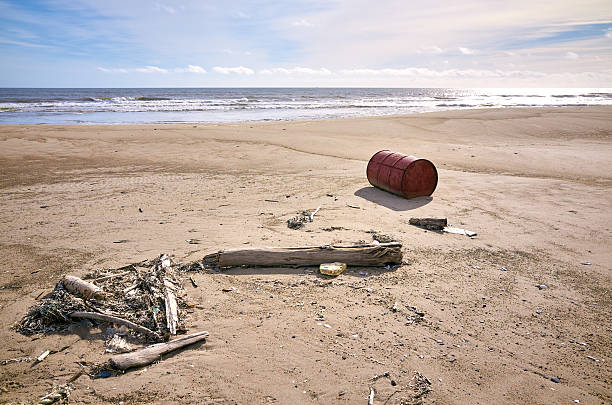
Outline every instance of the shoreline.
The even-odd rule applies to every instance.
[[[200,288],[185,284],[189,298],[197,303],[187,320],[188,330],[208,330],[211,335],[202,349],[186,351],[144,369],[107,379],[78,378],[71,399],[97,403],[126,400],[178,402],[187,394],[194,401],[263,402],[273,397],[279,403],[360,403],[374,384],[378,399],[387,398],[396,388],[385,379],[370,381],[372,377],[388,371],[406,398],[412,370],[419,371],[433,382],[427,398],[442,403],[572,403],[597,404],[611,400],[610,312],[612,216],[607,208],[612,206],[612,106],[456,110],[417,114],[317,120],[225,123],[221,124],[0,125],[0,198],[4,208],[0,216],[0,245],[6,257],[5,278],[0,287],[0,359],[36,355],[72,342],[69,353],[51,356],[36,367],[16,363],[2,366],[6,377],[23,385],[1,396],[1,400],[24,401],[43,396],[46,385],[63,383],[77,361],[100,362],[104,344],[97,338],[79,338],[84,332],[42,336],[34,341],[9,329],[64,273],[81,276],[94,269],[117,267],[169,253],[178,261],[200,260],[206,253],[238,247],[318,245],[371,239],[371,230],[391,235],[404,244],[404,264],[394,270],[351,268],[333,280],[305,268],[238,268],[216,273],[191,273]],[[383,148],[432,160],[439,171],[438,187],[430,199],[407,200],[373,189],[364,177],[368,158]],[[477,232],[477,238],[423,231],[406,223],[410,217],[447,217],[452,225]],[[286,219],[317,206],[323,207],[303,230],[287,229]],[[403,313],[389,310],[395,304],[424,312],[426,321],[408,325]],[[316,324],[321,313],[330,329]]]

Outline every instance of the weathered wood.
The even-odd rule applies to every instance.
[[[170,289],[166,287],[165,290],[165,310],[166,314],[167,326],[169,330],[171,335],[176,335],[176,331],[178,323],[178,307],[175,295]]]
[[[164,287],[164,294],[165,310],[167,326],[171,335],[176,335],[176,330],[178,323],[178,307],[175,295],[172,290],[173,284],[161,275],[161,280]],[[171,270],[171,259],[166,255],[162,255],[160,259],[160,267],[166,271]]]
[[[136,331],[156,340],[161,340],[161,337],[156,333],[147,328],[134,323],[128,320],[113,316],[99,313],[87,312],[72,312],[69,317],[78,318],[82,318],[98,320],[113,323],[121,324]]]
[[[402,260],[401,243],[393,242],[391,243],[369,244],[350,246],[330,246],[290,247],[267,247],[221,251],[204,257],[204,262],[211,262],[220,267],[229,267],[246,265],[257,266],[272,266],[295,265],[306,266],[334,262],[339,262],[357,266],[379,266],[389,264],[399,264]]]
[[[130,368],[138,367],[147,365],[159,359],[163,355],[200,341],[205,340],[209,333],[205,331],[201,331],[193,334],[187,335],[169,342],[155,344],[136,351],[111,357],[109,360],[112,366],[120,370],[126,370]]]
[[[87,299],[91,298],[102,299],[104,298],[104,291],[99,287],[91,283],[74,276],[66,275],[62,280],[62,284],[66,290],[73,294],[82,296],[82,297]]]
[[[412,225],[423,227],[432,230],[441,230],[447,226],[447,218],[410,218],[409,223]]]

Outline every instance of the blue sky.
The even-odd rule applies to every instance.
[[[354,86],[377,87],[612,87],[612,2],[595,0],[479,1],[429,0],[425,1],[307,0],[286,1],[106,0],[0,0],[0,87],[246,87],[311,86],[334,87]]]

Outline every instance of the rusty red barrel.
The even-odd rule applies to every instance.
[[[412,156],[394,152],[387,150],[382,150],[373,155],[368,163],[367,170],[367,178],[371,185],[386,191],[408,198],[431,195],[437,186],[438,176],[436,168],[430,161]]]

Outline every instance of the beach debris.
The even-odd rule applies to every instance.
[[[345,263],[333,262],[335,263],[324,263],[320,265],[319,270],[321,274],[323,274],[331,276],[337,276],[341,274],[346,268],[347,267]]]
[[[158,334],[147,328],[134,323],[128,320],[113,316],[101,313],[87,312],[73,312],[68,315],[73,318],[81,318],[104,321],[105,322],[119,324],[124,325],[129,328],[137,332],[147,336],[155,340],[160,340],[161,338]]]
[[[543,290],[548,289],[548,286],[544,284],[541,284],[537,286],[540,290]]]
[[[62,280],[63,287],[69,292],[73,294],[78,295],[86,299],[92,298],[99,299],[104,299],[104,291],[99,287],[91,283],[74,276],[66,275]]]
[[[402,244],[398,242],[391,243],[363,244],[346,246],[336,245],[285,247],[270,247],[239,249],[221,251],[207,255],[203,258],[203,262],[212,264],[217,267],[256,266],[311,266],[335,262],[344,263],[348,265],[367,266],[383,266],[387,264],[400,264],[402,260]]]
[[[189,244],[199,244],[202,242],[198,239],[188,239],[185,241]]]
[[[450,227],[444,227],[442,230],[443,232],[456,234],[465,235],[469,237],[473,237],[477,235],[477,233],[475,232],[460,228]]]
[[[127,243],[128,241],[129,240],[121,239],[119,240],[114,241],[111,243],[119,244],[123,243]]]
[[[592,264],[591,262],[583,262],[582,265],[589,266],[593,265]]]
[[[500,271],[504,271],[504,272],[509,270],[504,266],[503,266],[499,268]]]
[[[59,385],[53,388],[52,392],[45,395],[39,400],[38,405],[49,405],[58,402],[62,401],[68,398],[71,392],[72,387],[68,384],[62,384],[64,385]]]
[[[159,360],[160,356],[190,345],[199,342],[204,341],[210,334],[206,331],[201,331],[184,336],[168,342],[154,344],[130,353],[127,353],[114,356],[109,359],[109,362],[112,367],[121,370],[126,370],[131,368],[144,366],[150,364],[155,361]]]
[[[429,393],[431,390],[431,382],[426,376],[415,370],[413,376],[408,385],[411,387],[414,392],[413,399],[417,400]]]
[[[3,383],[4,385],[0,387],[0,394],[8,392],[14,389],[23,388],[24,386],[20,382],[8,380]]]
[[[316,210],[311,213],[311,212],[304,210],[299,214],[287,220],[287,224],[288,228],[293,229],[299,229],[303,227],[307,222],[313,222],[313,219],[316,214],[320,210],[321,206],[318,206]]]
[[[124,337],[118,334],[114,334],[111,339],[107,343],[105,353],[124,353],[133,351],[131,347]]]
[[[376,375],[369,380],[374,381],[376,381],[381,378],[385,377],[389,377],[390,379],[390,373],[387,371],[381,374]]]
[[[0,361],[0,365],[6,365],[12,363],[28,362],[32,361],[32,358],[28,356],[29,357],[20,357],[8,359]]]
[[[398,239],[393,236],[381,233],[375,233],[372,235],[372,239],[380,243],[388,243],[396,241]]]
[[[372,405],[374,404],[374,400],[375,392],[373,388],[369,386],[370,392],[368,399],[368,405]]]
[[[36,359],[36,364],[41,362],[52,352],[49,350],[44,350]]]
[[[96,270],[86,276],[84,280],[68,275],[58,282],[53,291],[41,299],[14,327],[20,333],[27,335],[58,332],[66,329],[81,319],[90,319],[94,321],[125,325],[133,332],[155,341],[161,341],[170,333],[170,325],[173,331],[184,330],[181,308],[188,306],[183,299],[185,294],[178,279],[178,272],[192,267],[173,264],[168,255],[161,255],[155,259],[131,264],[117,269],[106,269]],[[99,300],[100,293],[104,293],[104,300]],[[77,293],[72,294],[68,288]],[[87,280],[95,281],[95,285]],[[201,269],[199,262],[197,268]]]
[[[139,213],[143,213],[143,212],[142,208],[138,208]]]
[[[194,288],[198,288],[198,284],[196,282],[193,278],[194,277],[190,276],[189,279]]]
[[[595,358],[595,357],[589,355],[585,357],[597,363],[601,362],[600,361],[600,360]]]
[[[409,219],[409,224],[421,227],[430,230],[435,230],[440,231],[446,227],[448,223],[446,218],[413,218],[415,217]]]
[[[341,226],[330,226],[332,227],[322,228],[320,229],[327,232],[337,231],[340,230],[344,230],[348,229]]]
[[[355,209],[362,209],[359,206],[350,204],[346,204],[347,206],[347,207]]]
[[[310,215],[309,220],[310,222],[314,222],[313,221],[314,216],[318,213],[321,208],[321,206],[318,206],[314,212]]]
[[[557,377],[552,377],[550,380],[555,383],[560,383],[560,379]]]

